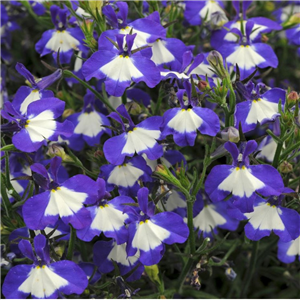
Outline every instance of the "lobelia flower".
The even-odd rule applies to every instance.
[[[119,245],[127,241],[128,235],[128,231],[124,224],[129,218],[129,214],[123,213],[125,203],[135,203],[131,198],[124,196],[119,196],[109,201],[106,199],[112,196],[106,192],[105,186],[105,182],[102,178],[98,178],[97,183],[97,189],[98,193],[97,202],[92,206],[85,208],[90,212],[91,218],[87,225],[79,230],[77,230],[77,236],[81,239],[85,241],[91,241],[94,237],[100,235],[102,231],[106,237],[114,238]]]
[[[113,5],[115,5],[118,11],[116,13],[111,5],[104,6],[102,11],[105,16],[107,21],[115,30],[109,30],[105,32],[105,36],[107,33],[110,37],[117,34],[127,34],[131,33],[133,34],[137,34],[133,42],[132,49],[133,50],[155,42],[158,39],[166,37],[166,30],[160,23],[160,17],[158,12],[156,11],[144,18],[139,19],[132,21],[134,22],[127,23],[128,8],[128,4],[125,2],[117,2]],[[99,47],[102,47],[100,42],[101,40],[101,36],[99,39]],[[151,51],[149,48],[150,51],[145,52],[151,56]]]
[[[246,85],[246,89],[244,95],[243,95],[246,101],[241,102],[236,105],[235,120],[235,125],[238,129],[240,122],[242,126],[243,132],[247,132],[252,130],[256,128],[257,123],[262,125],[267,122],[274,121],[280,114],[278,110],[278,104],[280,99],[284,105],[286,93],[283,89],[277,88],[273,88],[265,91],[265,85],[261,83],[257,84],[255,88],[254,83],[250,82]]]
[[[227,202],[212,203],[209,199],[205,193],[200,192],[197,196],[194,204],[193,211],[193,223],[195,228],[199,230],[198,232],[199,236],[202,232],[204,237],[211,237],[218,232],[218,228],[224,229],[232,231],[236,230],[239,224],[239,221],[233,218],[228,214],[227,210],[228,206]]]
[[[100,175],[106,180],[107,184],[107,190],[109,191],[113,190],[116,185],[120,195],[136,196],[136,194],[140,187],[138,181],[147,182],[151,182],[152,180],[151,176],[152,172],[151,168],[147,165],[146,161],[140,156],[136,156],[129,160],[125,160],[124,164],[116,166],[111,164],[102,166]]]
[[[285,263],[291,263],[295,261],[297,255],[298,255],[298,259],[300,262],[300,234],[297,238],[288,242],[285,242],[280,239],[279,238],[278,245],[278,252],[277,256],[279,260]],[[300,220],[298,221],[299,223],[300,221]]]
[[[33,264],[29,265],[18,265],[12,268],[8,273],[3,283],[2,292],[5,297],[9,299],[17,298],[18,299],[26,299],[30,294],[33,298],[46,299],[54,299],[61,295],[61,293],[68,295],[73,294],[81,294],[88,285],[87,277],[80,267],[71,261],[65,260],[55,262],[51,262],[49,251],[49,247],[46,238],[42,235],[37,235],[34,239],[35,255],[29,240],[21,240],[19,244],[19,248],[26,257],[33,261]]]
[[[249,213],[244,214],[249,220],[245,227],[245,234],[249,239],[257,241],[266,236],[270,235],[272,231],[279,236],[282,242],[288,242],[295,239],[299,236],[300,232],[299,223],[300,225],[300,217],[297,211],[287,208],[281,206],[281,203],[284,196],[274,197],[268,198],[267,200],[260,198],[262,197],[257,196],[254,203],[254,211]]]
[[[90,212],[84,206],[84,204],[94,204],[97,198],[97,187],[95,181],[84,175],[76,175],[68,179],[61,184],[58,184],[57,177],[57,173],[61,163],[61,157],[54,157],[50,163],[50,167],[53,178],[53,181],[50,180],[47,170],[43,165],[36,163],[31,166],[34,180],[41,186],[44,192],[33,196],[27,200],[23,206],[23,218],[28,228],[36,230],[39,229],[43,229],[50,225],[54,225],[60,217],[63,222],[68,225],[70,223],[76,229],[80,229],[85,227],[89,224],[91,219]]]
[[[47,98],[36,101],[28,105],[26,115],[21,115],[10,102],[4,103],[4,109],[1,113],[2,117],[6,119],[10,122],[1,126],[1,132],[13,132],[12,142],[16,148],[24,152],[30,152],[37,151],[47,140],[56,141],[59,135],[62,135],[69,138],[73,132],[73,124],[69,121],[66,120],[62,123],[54,121],[64,113],[65,102],[53,97]]]
[[[114,240],[109,241],[99,241],[94,244],[93,251],[93,260],[99,271],[105,274],[110,272],[114,270],[114,265],[112,260],[116,263],[119,269],[121,277],[130,272],[130,271],[136,267],[138,268],[126,279],[129,281],[139,280],[144,270],[144,266],[140,263],[139,258],[139,250],[135,255],[131,256],[127,255],[126,247],[127,243],[119,244]],[[137,267],[138,263],[141,265]]]
[[[164,244],[184,243],[187,239],[189,234],[189,231],[181,216],[171,212],[164,212],[154,215],[155,207],[154,202],[148,202],[148,196],[149,192],[147,188],[143,188],[138,191],[138,200],[140,211],[139,213],[134,209],[128,206],[125,212],[131,215],[132,220],[128,227],[129,233],[129,237],[127,247],[127,252],[128,256],[133,256],[139,249],[140,253],[140,259],[141,263],[148,266],[156,264],[161,260],[165,250]]]
[[[223,17],[220,19],[225,20],[221,22],[225,22],[228,20],[225,13],[223,9],[224,5],[222,1],[218,1],[210,0],[208,1],[187,1],[186,4],[184,14],[185,19],[192,25],[200,25],[203,21],[208,22],[212,17],[215,13],[220,13]]]
[[[193,146],[197,135],[197,130],[199,130],[201,134],[207,134],[205,135],[215,136],[218,132],[220,128],[219,119],[217,115],[211,110],[207,108],[203,108],[198,106],[198,99],[194,100],[192,97],[191,85],[187,82],[184,82],[184,86],[186,90],[188,97],[188,102],[186,105],[183,101],[183,93],[179,94],[178,92],[178,98],[180,102],[181,106],[180,108],[174,108],[167,110],[164,114],[164,118],[163,123],[161,127],[162,134],[162,138],[164,138],[168,135],[172,134],[174,139],[175,143],[180,146]]]
[[[92,92],[88,91],[84,98],[84,104],[82,112],[70,115],[67,119],[73,123],[74,127],[74,131],[72,136],[68,139],[70,148],[79,151],[83,149],[85,141],[89,146],[95,146],[100,143],[101,136],[105,133],[111,135],[111,130],[101,125],[110,126],[110,123],[107,117],[95,109],[95,105],[96,97]]]
[[[254,23],[252,31],[250,34],[249,38],[251,42],[261,42],[261,33],[268,33],[274,30],[281,30],[283,27],[276,22],[267,18],[261,17],[256,17],[247,19],[246,15],[246,11],[252,1],[236,1],[232,1],[232,5],[236,11],[236,15],[233,21],[228,22],[219,30],[213,31],[211,39],[211,44],[213,48],[218,49],[225,43],[230,42],[238,42],[238,37],[234,34],[227,31],[235,28],[244,32],[246,31],[246,25],[249,20]],[[242,11],[240,14],[240,2],[242,3]],[[241,15],[243,16],[241,20]]]
[[[44,90],[51,85],[61,77],[62,73],[61,69],[56,70],[53,74],[47,76],[40,79],[35,79],[33,75],[27,70],[23,64],[17,62],[16,66],[16,70],[30,83],[31,87],[25,86],[21,86],[16,93],[12,102],[15,108],[23,115],[27,113],[27,109],[29,104],[38,100],[45,98],[54,97],[53,91],[48,90]]]
[[[112,112],[109,116],[121,124],[123,133],[117,136],[115,136],[107,140],[104,144],[103,149],[105,157],[109,163],[116,165],[122,165],[126,156],[132,157],[136,153],[140,155],[145,153],[149,159],[157,159],[163,155],[163,147],[157,141],[161,136],[161,132],[159,129],[162,122],[162,117],[156,116],[148,118],[137,125],[134,124],[124,105],[120,105],[116,111],[130,123],[126,127],[118,113]]]
[[[59,59],[62,64],[69,63],[74,52],[74,50],[86,51],[86,48],[83,44],[84,35],[79,27],[69,28],[67,26],[67,16],[69,12],[68,9],[60,9],[57,5],[52,5],[50,9],[51,16],[53,24],[55,25],[56,29],[50,29],[43,33],[42,37],[35,46],[36,51],[42,56],[52,53],[54,59],[56,60],[58,51],[59,49],[60,53]]]
[[[129,87],[132,81],[136,83],[144,81],[148,87],[154,87],[159,83],[161,78],[159,71],[154,63],[148,58],[141,55],[141,53],[132,51],[133,42],[137,34],[129,35],[117,34],[116,37],[117,42],[114,48],[109,50],[103,48],[93,54],[83,65],[82,73],[87,81],[94,77],[98,79],[105,79],[105,84],[107,92],[111,95],[117,97],[122,95],[127,87]]]
[[[205,182],[205,190],[209,197],[214,202],[220,202],[232,193],[233,204],[237,207],[244,213],[253,211],[253,202],[256,196],[255,191],[264,196],[279,196],[284,186],[281,176],[275,168],[269,165],[250,165],[248,156],[257,149],[257,143],[254,141],[249,141],[246,143],[242,143],[239,150],[236,144],[229,142],[225,143],[224,147],[231,155],[233,159],[233,165],[220,165],[213,167]]]
[[[240,38],[237,43],[233,42],[223,43],[222,46],[217,49],[222,55],[226,59],[227,63],[233,65],[231,66],[235,67],[237,63],[239,67],[241,80],[252,74],[256,67],[262,68],[271,67],[276,68],[278,65],[278,59],[271,46],[264,43],[255,42],[255,43],[251,41],[250,36],[252,32],[255,25],[253,21],[248,20],[245,26],[245,36],[239,29],[235,28],[231,29],[229,33],[233,33]]]

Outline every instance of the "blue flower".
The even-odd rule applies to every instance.
[[[90,222],[91,218],[90,213],[84,206],[84,204],[94,204],[97,199],[97,187],[95,181],[84,175],[76,175],[59,184],[57,178],[57,173],[61,163],[61,158],[55,156],[50,163],[50,167],[54,180],[50,181],[48,173],[46,169],[43,165],[36,163],[31,166],[34,180],[41,186],[44,192],[33,196],[27,200],[23,207],[23,218],[28,228],[33,229],[43,229],[49,225],[54,225],[60,217],[65,224],[72,224],[74,228],[79,229],[86,227]]]
[[[129,233],[129,238],[127,246],[127,250],[128,256],[133,256],[139,249],[140,253],[140,261],[145,265],[150,265],[157,264],[161,259],[165,251],[164,244],[184,243],[188,237],[189,233],[188,227],[183,221],[182,217],[172,212],[165,212],[154,215],[155,207],[154,202],[148,202],[148,196],[149,192],[147,188],[141,188],[138,193],[138,201],[140,209],[139,212],[129,206],[123,211],[131,215],[132,219],[128,227]]]
[[[31,152],[36,151],[44,144],[46,140],[57,141],[59,134],[69,138],[73,132],[73,124],[69,121],[65,120],[62,124],[54,120],[62,115],[66,103],[56,98],[47,98],[36,101],[28,105],[26,115],[21,115],[10,102],[4,103],[4,109],[1,113],[2,117],[10,121],[10,122],[1,126],[1,132],[12,132],[14,133],[12,141],[16,148],[25,152]]]
[[[161,78],[159,71],[153,62],[148,58],[142,55],[138,52],[133,52],[132,50],[133,44],[137,34],[129,35],[117,34],[116,37],[118,48],[116,46],[111,49],[102,48],[96,52],[84,63],[82,71],[84,76],[87,81],[94,77],[98,79],[105,79],[105,84],[107,92],[111,95],[117,97],[122,95],[127,87],[129,87],[132,81],[136,83],[143,81],[150,87],[154,87],[159,83]]]
[[[251,82],[247,84],[246,89],[244,95],[243,95],[246,101],[241,102],[236,105],[235,119],[235,125],[238,129],[240,122],[242,126],[243,132],[247,132],[252,130],[256,128],[257,123],[262,125],[270,121],[274,121],[280,114],[278,110],[278,104],[281,99],[282,104],[286,103],[285,102],[286,92],[282,89],[278,88],[274,88],[264,91],[265,85],[260,83],[255,87],[253,83]]]
[[[144,266],[140,263],[139,258],[139,251],[132,256],[128,255],[126,249],[127,243],[119,244],[114,240],[109,241],[99,241],[94,244],[93,251],[93,258],[94,262],[98,267],[99,271],[106,274],[114,270],[114,265],[112,261],[116,263],[122,276],[126,274],[135,268],[134,272],[126,279],[129,281],[139,280],[144,270]]]
[[[48,299],[55,299],[62,293],[69,295],[74,293],[77,294],[81,294],[88,285],[87,275],[73,262],[65,260],[51,263],[47,241],[43,235],[39,235],[34,238],[34,245],[36,256],[34,253],[31,245],[28,240],[21,240],[19,247],[23,254],[28,258],[34,262],[30,265],[18,265],[12,268],[8,273],[3,283],[2,292],[7,299],[19,298],[27,298],[30,294],[33,298]]]
[[[44,90],[51,85],[61,77],[62,73],[61,69],[56,70],[53,74],[50,75],[37,80],[25,67],[22,63],[16,63],[16,70],[31,84],[31,88],[27,86],[23,86],[19,88],[15,95],[12,103],[17,110],[23,115],[27,113],[27,108],[29,104],[38,100],[45,98],[54,97],[53,91],[48,90]]]
[[[249,213],[245,213],[246,218],[249,220],[245,227],[245,234],[249,239],[257,241],[266,236],[270,235],[272,231],[279,236],[282,242],[288,242],[295,239],[299,237],[300,231],[299,225],[300,217],[297,211],[287,208],[281,206],[281,203],[284,196],[267,198],[267,200],[261,198],[257,196],[254,205],[254,211]]]
[[[107,140],[104,144],[103,150],[106,158],[111,164],[118,165],[123,164],[126,156],[132,157],[136,153],[141,154],[145,153],[149,159],[157,159],[163,155],[163,147],[157,143],[161,136],[161,132],[159,129],[162,122],[162,118],[158,116],[148,118],[137,125],[134,124],[124,105],[120,105],[117,110],[129,123],[125,126],[121,118],[117,113],[113,112],[109,116],[121,124],[123,133]]]
[[[58,49],[60,51],[60,63],[69,63],[73,54],[74,50],[80,50],[85,52],[86,48],[83,44],[84,35],[79,27],[69,28],[67,26],[67,16],[69,12],[68,9],[60,9],[57,5],[52,5],[50,9],[51,16],[53,24],[55,25],[56,29],[51,29],[44,32],[41,39],[37,43],[35,47],[37,52],[42,56],[47,55],[45,54],[53,53],[53,57],[56,61]]]
[[[95,105],[96,97],[92,92],[88,91],[84,98],[84,104],[82,112],[73,114],[66,119],[70,121],[74,124],[74,132],[72,136],[68,139],[70,148],[79,151],[84,147],[84,141],[90,146],[95,146],[101,143],[100,142],[101,136],[105,133],[111,135],[111,130],[101,125],[110,126],[110,123],[107,117],[95,109]]]
[[[181,104],[181,108],[174,108],[167,110],[164,114],[164,119],[163,124],[161,128],[162,132],[162,137],[172,134],[174,139],[175,143],[180,146],[193,146],[197,135],[197,130],[199,130],[201,134],[207,134],[205,135],[215,136],[218,132],[220,128],[219,119],[217,115],[211,110],[207,108],[199,107],[197,102],[192,100],[191,93],[191,86],[188,82],[184,82],[184,86],[185,86],[188,97],[188,102],[189,103],[185,104],[182,99],[183,93],[178,98]]]
[[[254,141],[249,141],[246,143],[241,144],[240,150],[233,142],[227,142],[224,146],[226,150],[230,153],[233,159],[233,165],[220,165],[216,166],[212,169],[205,182],[205,190],[213,202],[220,202],[232,193],[233,204],[243,212],[253,212],[253,203],[257,192],[264,196],[280,195],[282,190],[284,187],[281,176],[275,168],[269,165],[249,165],[249,155],[256,150],[258,144]]]
[[[278,242],[278,253],[277,255],[279,260],[285,263],[291,263],[295,261],[297,255],[298,255],[298,259],[300,262],[300,234],[297,238],[288,242],[284,242],[284,241],[280,239]],[[298,224],[300,221],[299,219]]]

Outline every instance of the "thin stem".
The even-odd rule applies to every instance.
[[[66,257],[67,260],[72,260],[74,249],[76,237],[76,230],[72,227],[74,226],[70,225],[70,238],[69,242],[68,249]]]
[[[79,81],[81,84],[95,94],[97,98],[101,101],[112,111],[116,112],[116,111],[107,100],[103,98],[101,94],[94,89],[86,82],[82,80],[71,72],[72,71],[64,70],[63,71],[63,75],[67,77],[72,77]]]
[[[256,268],[256,264],[258,251],[259,245],[259,241],[255,242],[253,242],[253,248],[251,257],[249,270],[247,270],[246,276],[245,276],[243,284],[243,288],[242,288],[240,297],[238,298],[246,298],[249,287]]]
[[[273,162],[272,164],[274,168],[277,168],[279,163],[280,157],[281,152],[283,147],[283,143],[281,142],[280,141],[277,145],[277,146]]]
[[[190,254],[194,254],[196,249],[195,244],[194,223],[193,225],[193,207],[194,201],[188,200],[187,201],[187,214],[189,233],[189,240],[190,250]]]
[[[7,195],[6,187],[2,176],[1,191],[1,193],[3,201],[2,201],[6,214],[10,219],[11,217],[10,211],[9,209],[11,206],[11,204]]]

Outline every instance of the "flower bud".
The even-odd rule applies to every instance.
[[[226,269],[225,272],[226,277],[231,281],[233,281],[236,277],[237,275],[233,269],[229,267],[229,268]]]
[[[229,78],[229,74],[228,73],[225,69],[223,64],[223,60],[222,56],[218,51],[214,50],[210,52],[207,58],[207,60],[215,72],[221,79],[228,78]]]
[[[69,108],[70,109],[66,109],[63,113],[62,118],[64,119],[71,115],[75,113],[75,111],[73,109]]]
[[[269,39],[266,35],[262,34],[261,39],[261,40],[263,43],[267,43]]]
[[[88,1],[89,6],[93,14],[96,15],[96,14],[97,9],[99,14],[101,17],[102,11],[102,7],[104,3],[104,1],[102,0],[98,0],[94,1]]]
[[[239,130],[234,127],[230,126],[231,127],[225,128],[225,129],[221,131],[221,136],[223,140],[232,142],[237,143],[239,142],[240,138],[239,134]]]
[[[209,89],[210,87],[209,83],[207,81],[201,80],[200,80],[197,85],[200,91],[202,91],[202,92]]]
[[[293,14],[290,18],[287,24],[288,25],[296,24],[300,24],[300,13],[295,13],[297,14]]]
[[[61,157],[63,161],[70,161],[72,160],[65,152],[63,147],[56,143],[54,143],[49,145],[48,150],[46,154],[51,157],[51,158],[56,156]]]
[[[278,170],[282,173],[286,174],[292,172],[293,170],[293,166],[289,163],[287,161],[283,161],[285,162],[282,162],[278,168]]]
[[[288,105],[293,105],[295,104],[298,99],[299,101],[299,96],[297,92],[294,91],[290,92],[287,96],[287,101]]]
[[[212,51],[210,51],[209,56],[208,54],[207,60],[212,67],[222,65],[223,67],[223,60],[222,56],[218,51],[214,50]]]

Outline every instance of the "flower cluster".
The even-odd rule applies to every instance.
[[[48,1],[11,1],[1,5],[1,40],[3,61],[1,86],[2,178],[2,211],[3,251],[2,266],[6,270],[2,290],[5,298],[63,298],[67,295],[84,295],[92,298],[141,297],[156,287],[155,297],[165,298],[176,293],[181,297],[195,297],[194,290],[184,284],[200,289],[201,270],[210,270],[203,282],[214,284],[220,273],[232,281],[236,276],[234,263],[243,265],[235,268],[244,274],[245,287],[236,297],[247,297],[255,268],[259,269],[264,255],[269,251],[272,259],[266,259],[266,264],[293,263],[300,254],[299,160],[300,140],[299,94],[293,90],[293,78],[282,82],[279,51],[293,51],[300,56],[299,15],[300,3],[287,1],[262,3],[249,1],[164,1],[160,2]],[[28,59],[14,54],[14,31],[22,28],[14,21],[23,19],[41,24],[37,30],[33,25],[36,38],[21,43],[31,50]],[[254,15],[260,9],[265,12],[264,17]],[[252,251],[250,256],[238,254],[246,251]],[[228,297],[219,290],[218,297]],[[296,276],[292,267],[290,277]],[[251,263],[250,273],[245,269]],[[230,295],[238,291],[237,286]]]

